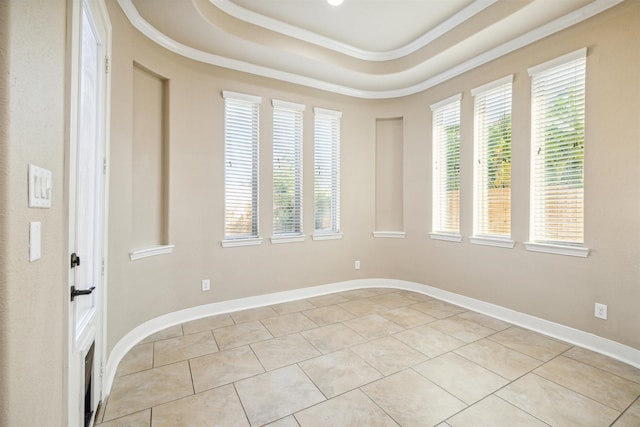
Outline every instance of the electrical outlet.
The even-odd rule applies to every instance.
[[[357,270],[361,269],[360,268],[360,261],[358,260],[356,260],[354,264],[354,268]]]
[[[202,291],[209,291],[210,289],[210,280],[208,279],[203,279],[202,282]]]
[[[607,318],[607,305],[598,303],[595,303],[595,309],[594,316],[601,319],[606,320]]]

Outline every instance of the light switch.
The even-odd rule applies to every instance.
[[[31,164],[29,166],[28,190],[29,198],[29,207],[36,208],[50,208],[51,206],[52,171],[38,167]]]
[[[29,239],[29,258],[30,262],[36,261],[41,258],[41,222],[30,222]]]

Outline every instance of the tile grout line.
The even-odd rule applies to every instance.
[[[608,404],[595,399],[595,398],[586,395],[579,391],[569,387],[554,380],[548,378],[534,371],[542,367],[553,360],[557,359],[559,357],[563,354],[559,354],[547,362],[544,363],[530,372],[533,375],[535,375],[543,379],[572,392],[594,402],[620,413],[620,415],[625,412],[628,407],[621,411],[618,409],[613,407]],[[632,400],[630,404],[632,404],[638,397],[636,399]],[[576,362],[585,364],[579,361],[574,361]],[[609,373],[604,371],[602,372]]]
[[[550,339],[570,347],[556,354],[548,360],[542,360],[492,339],[495,335],[516,327],[510,324],[507,328],[499,330],[483,325],[475,321],[459,316],[465,313],[475,313],[471,310],[465,310],[461,312],[450,314],[440,318],[414,307],[427,301],[437,301],[457,307],[450,303],[432,298],[424,301],[411,299],[410,303],[394,307],[389,307],[371,299],[376,298],[383,300],[383,296],[397,293],[392,291],[371,296],[358,296],[350,295],[351,298],[344,297],[339,292],[325,295],[334,295],[343,297],[347,301],[337,302],[321,306],[317,306],[308,299],[300,299],[295,301],[303,301],[314,307],[285,313],[280,313],[273,309],[273,305],[267,306],[277,313],[273,316],[238,323],[231,314],[223,313],[229,316],[234,324],[205,330],[212,336],[218,351],[181,360],[164,366],[187,361],[189,369],[192,388],[192,395],[184,396],[168,402],[161,403],[161,405],[187,398],[199,394],[195,392],[194,373],[190,362],[196,358],[241,348],[246,346],[258,362],[263,371],[254,375],[224,384],[220,384],[202,392],[219,388],[229,384],[233,385],[236,396],[243,410],[245,419],[249,420],[246,408],[240,397],[236,386],[238,382],[295,365],[309,382],[326,398],[322,401],[290,413],[276,420],[269,421],[267,424],[279,421],[291,416],[296,424],[300,425],[295,414],[330,401],[358,389],[370,401],[391,419],[398,422],[365,392],[363,388],[375,382],[380,381],[404,371],[411,370],[427,381],[457,400],[463,403],[465,407],[439,422],[445,422],[462,412],[493,396],[536,419],[542,421],[534,415],[497,395],[498,392],[520,380],[525,376],[531,374],[545,380],[594,402],[618,412],[618,410],[597,400],[584,395],[573,389],[558,383],[534,372],[562,356],[575,362],[589,366],[602,372],[633,383],[637,382],[588,362],[577,359],[564,354],[577,347],[562,341],[522,328],[525,331],[535,333],[546,339]],[[415,363],[398,371],[385,375],[353,351],[354,347],[372,342],[387,337],[394,338],[410,348],[427,357],[427,361],[452,353],[506,380],[507,383],[473,403],[467,404],[447,389],[434,382],[414,368],[425,361]],[[300,363],[333,355],[342,351],[346,351],[362,360],[365,364],[381,375],[381,377],[345,391],[330,398],[325,394],[302,367]],[[492,333],[469,342],[462,340],[465,344],[432,357],[395,337],[395,335],[435,323],[452,317],[457,317],[486,329],[492,330]],[[528,357],[540,364],[528,370],[512,380],[456,352],[458,350],[478,342],[484,339],[488,340],[507,349]],[[252,345],[293,335],[300,335],[304,341],[320,354],[269,370],[267,370]],[[363,343],[351,344],[339,349],[324,353],[305,336],[303,332],[313,331],[334,325],[340,325],[348,329],[357,336],[363,339]],[[234,347],[221,349],[215,336],[214,330],[249,323],[255,321],[261,325],[272,337]],[[349,321],[359,319],[375,314],[403,329],[393,333],[386,333],[379,337],[367,338],[345,323]],[[301,314],[316,326],[309,329],[305,329],[279,336],[275,336],[263,321],[270,319],[280,318],[292,314]],[[386,317],[382,314],[398,309],[410,309],[436,319],[419,325],[410,327],[406,327]],[[321,325],[304,312],[326,307],[334,307],[341,308],[355,318]],[[382,311],[376,310],[369,314],[358,315],[340,306],[349,303],[355,303],[360,301],[365,301],[384,307]],[[151,368],[133,372],[121,377],[158,368],[155,365],[156,343],[174,338],[165,338],[152,341],[151,362]],[[640,394],[625,407],[612,422],[616,421],[640,399]],[[447,332],[434,328],[439,332],[449,337],[458,338]],[[181,336],[186,336],[184,326],[186,322],[180,325]],[[118,417],[114,420],[141,412],[147,408]],[[150,407],[150,424],[153,419],[153,407]],[[353,304],[352,310],[356,310],[357,304]],[[404,297],[399,291],[397,296]],[[103,416],[106,411],[106,402]],[[253,309],[239,311],[249,311]]]

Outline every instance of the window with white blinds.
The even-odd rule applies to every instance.
[[[225,239],[249,239],[258,237],[258,181],[259,147],[259,105],[261,101],[260,97],[224,91],[223,95],[225,102],[224,131],[225,157]]]
[[[337,111],[315,108],[314,131],[314,205],[315,209],[314,220],[314,230],[316,234],[336,234],[340,232],[340,122],[342,113]]]
[[[273,230],[273,236],[302,235],[302,206],[303,178],[302,174],[303,160],[303,117],[304,105],[275,100],[273,100]]]
[[[431,106],[433,118],[433,141],[433,209],[432,238],[460,241],[460,163],[460,107],[461,93]]]
[[[470,91],[474,97],[474,147],[475,151],[474,172],[474,237],[481,237],[490,239],[505,240],[510,239],[511,233],[511,126],[512,84],[513,76],[509,76]]]
[[[570,246],[582,246],[584,241],[584,142],[586,49],[582,49],[557,59],[530,69],[529,73],[532,78],[532,150],[531,241],[535,243]]]

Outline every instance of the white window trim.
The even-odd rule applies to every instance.
[[[474,235],[470,238],[471,243],[491,246],[513,248],[515,244],[511,239],[511,235],[507,236],[494,236],[486,234],[479,234],[480,222],[479,208],[477,205],[480,198],[479,195],[478,174],[478,159],[479,155],[478,134],[478,128],[479,124],[476,118],[476,96],[481,95],[492,90],[508,84],[513,86],[514,75],[512,74],[472,89],[471,93],[474,98],[474,143],[473,198],[473,231]],[[512,118],[513,104],[513,91],[511,97],[511,108],[510,113]]]
[[[450,233],[436,232],[430,232],[429,235],[431,239],[445,241],[460,243],[463,239],[461,235],[459,234]]]
[[[587,48],[585,47],[548,61],[529,68],[528,71],[529,76],[532,77],[538,74],[547,70],[555,67],[587,56]]]
[[[537,242],[524,242],[526,249],[530,251],[537,252],[552,254],[580,257],[586,258],[589,255],[590,249],[586,247],[580,246],[561,245],[541,243]]]
[[[249,246],[261,244],[262,240],[259,236],[260,232],[259,225],[259,213],[256,219],[256,236],[232,238],[222,240],[221,243],[223,247]],[[252,95],[230,91],[223,90],[222,95],[224,99],[231,99],[256,104],[259,106],[262,102],[262,97],[260,96]],[[258,138],[258,157],[257,161],[258,167],[258,179],[256,201],[256,212],[259,212],[260,189],[259,176],[260,153],[259,155],[260,146],[259,135]],[[224,226],[224,232],[226,237],[227,226],[226,221],[226,171],[223,171],[225,183],[224,195],[225,217],[223,222]],[[225,139],[224,155],[225,169],[226,167],[226,141]],[[260,118],[258,115],[258,129],[260,126]],[[240,241],[247,242],[243,244],[235,243]],[[226,132],[226,120],[224,124],[225,130],[222,132]],[[259,241],[259,243],[251,243],[254,241]],[[225,116],[226,114],[226,104],[225,106]]]
[[[159,245],[150,247],[134,249],[130,251],[130,261],[135,261],[140,259],[159,255],[168,254],[172,254],[175,245]]]
[[[590,250],[582,244],[563,244],[560,242],[548,243],[537,241],[530,241],[524,243],[526,249],[529,251],[560,255],[580,257],[588,257]],[[571,52],[538,65],[528,68],[528,74],[532,79],[539,74],[551,69],[565,64],[569,62],[584,58],[586,59],[588,51],[586,47]],[[530,238],[531,238],[534,216],[533,210],[530,211]],[[531,179],[531,189],[530,191],[532,199],[531,203],[533,207],[534,188],[533,187],[534,183]],[[531,145],[531,155],[533,159],[533,142]],[[585,92],[586,90],[586,82],[585,84]]]
[[[323,115],[330,116],[338,118],[342,118],[342,114],[344,114],[340,111],[327,109],[316,107],[314,107],[314,114],[317,115]]]
[[[341,188],[341,167],[342,169],[341,158],[342,144],[340,131],[338,138],[338,146],[337,155],[338,159],[337,172],[337,187],[335,191],[337,194],[337,200],[335,200],[336,208],[335,222],[331,230],[317,229],[315,227],[316,215],[315,211],[316,207],[316,179],[314,176],[314,232],[312,235],[312,240],[330,240],[342,238],[341,227],[341,197],[342,193]],[[343,115],[341,111],[325,109],[324,108],[314,107],[314,151],[313,170],[316,171],[316,145],[317,141],[316,130],[316,122],[318,118],[330,118],[337,119],[341,130],[341,119]]]
[[[272,101],[272,106],[275,108],[279,108],[294,111],[305,111],[306,107],[304,104],[295,103],[291,102],[274,99]]]
[[[262,244],[263,239],[258,237],[259,238],[248,238],[230,239],[222,240],[220,245],[224,248],[238,247],[249,246],[257,246]]]
[[[432,170],[432,229],[433,231],[429,233],[432,239],[458,242],[462,242],[462,236],[458,233],[452,233],[444,232],[441,230],[433,230],[435,227],[436,215],[435,204],[435,194],[439,191],[437,187],[435,175]],[[462,93],[458,93],[431,105],[430,108],[433,114],[437,110],[448,105],[456,102],[460,103],[459,107],[461,116],[461,105]],[[432,168],[435,161],[435,142],[432,138],[432,153],[434,153],[432,157]],[[435,127],[432,122],[432,134],[433,134]],[[462,124],[460,116],[460,129]],[[458,224],[458,231],[460,228],[461,224]]]
[[[260,104],[262,103],[262,97],[258,96],[240,93],[235,92],[231,91],[223,90],[222,92],[223,98],[227,98],[232,99],[253,103]]]
[[[431,112],[445,106],[451,103],[461,101],[462,97],[462,93],[459,93],[454,95],[435,103],[430,105]]]
[[[316,241],[327,240],[337,240],[342,239],[343,235],[343,233],[315,233],[313,234],[312,235],[312,240]]]
[[[300,233],[291,233],[275,234],[271,239],[271,244],[297,242],[304,241],[303,228],[304,224],[303,211],[303,188],[301,190],[299,203],[300,207],[299,221],[300,229]],[[274,109],[274,116],[275,114],[275,109],[291,111],[298,113],[302,113],[306,110],[306,106],[303,104],[296,103],[274,99],[272,99],[272,105]],[[304,187],[303,183],[304,175],[304,171],[303,158],[300,164],[300,171],[294,171],[299,173],[302,187]],[[304,132],[301,133],[300,138],[301,157],[304,150]],[[300,116],[301,124],[304,128],[304,117]],[[272,169],[272,179],[275,174],[274,169]],[[275,121],[273,125],[275,129]],[[275,198],[274,200],[274,208],[275,206]],[[272,146],[272,152],[274,149]],[[273,145],[275,146],[275,141]]]
[[[514,80],[514,75],[513,74],[506,76],[497,80],[490,82],[470,90],[472,96],[476,96],[484,92],[488,91],[506,84],[512,84]]]
[[[406,236],[406,232],[402,231],[375,231],[372,233],[374,238],[405,238]]]
[[[273,236],[270,238],[271,244],[276,244],[293,243],[304,242],[307,236],[303,235],[279,235],[277,236]]]
[[[515,245],[515,241],[511,239],[498,237],[478,236],[469,237],[469,241],[473,244],[497,247],[513,249]]]

